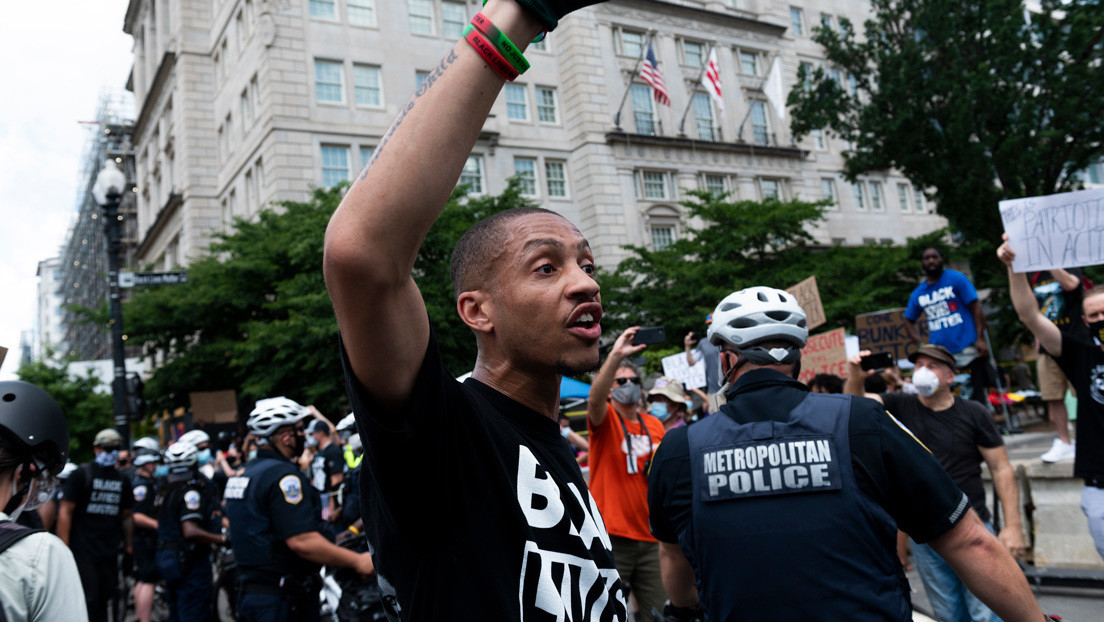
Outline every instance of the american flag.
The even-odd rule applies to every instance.
[[[654,98],[659,103],[667,106],[671,106],[671,101],[661,73],[658,67],[658,63],[651,43],[649,42],[646,54],[641,71],[641,76],[643,80],[653,87]]]

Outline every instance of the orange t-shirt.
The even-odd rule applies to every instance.
[[[622,420],[608,402],[606,416],[601,425],[595,427],[588,419],[589,437],[589,486],[609,534],[640,541],[657,542],[650,532],[647,496],[648,485],[645,463],[651,459],[664,434],[664,426],[656,417],[640,412],[638,421]],[[626,429],[632,440],[633,454],[637,462],[636,474],[629,473],[627,448],[624,437]]]

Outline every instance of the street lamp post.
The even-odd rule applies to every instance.
[[[118,168],[114,160],[108,159],[99,173],[93,188],[93,196],[102,209],[105,220],[104,227],[107,243],[109,274],[111,331],[114,368],[114,376],[112,384],[115,426],[122,437],[123,447],[129,446],[130,441],[126,387],[126,376],[120,291],[118,279],[121,265],[120,251],[121,219],[119,208],[127,182],[125,174]]]

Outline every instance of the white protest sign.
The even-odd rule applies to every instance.
[[[1027,273],[1042,270],[1088,266],[1104,263],[1104,188],[1037,197],[1000,201],[999,208],[1005,231],[1009,238],[1009,246],[1017,253],[1012,267],[1016,273]]]
[[[683,352],[665,357],[661,359],[665,376],[679,380],[686,390],[694,388],[702,388],[706,386],[705,366],[703,357],[700,350],[692,350],[696,363],[692,366],[688,365],[686,354]]]

